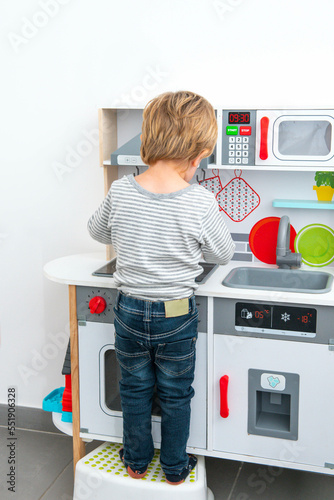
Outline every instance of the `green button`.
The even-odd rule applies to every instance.
[[[238,127],[236,126],[227,126],[226,129],[226,134],[229,135],[238,135]]]

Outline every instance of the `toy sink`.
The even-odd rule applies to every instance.
[[[294,269],[275,269],[248,267],[240,267],[232,270],[221,283],[225,286],[235,288],[282,291],[300,293],[326,293],[331,290],[333,282],[333,275],[325,272]]]

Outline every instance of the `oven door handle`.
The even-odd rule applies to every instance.
[[[229,379],[228,375],[225,375],[220,378],[220,415],[222,418],[226,418],[229,416],[228,397],[228,387]]]
[[[260,121],[260,149],[259,156],[261,160],[267,160],[268,158],[268,138],[269,118],[267,117],[262,117]]]

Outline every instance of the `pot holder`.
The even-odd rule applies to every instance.
[[[219,204],[221,210],[225,212],[232,221],[237,222],[241,222],[260,205],[260,197],[250,185],[241,177],[242,171],[240,170],[234,170],[235,177],[217,193],[216,198]]]
[[[203,169],[204,178],[203,180],[199,180],[197,176],[197,182],[215,195],[221,191],[223,187],[222,186],[221,181],[219,175],[219,171],[218,169],[216,174],[213,169],[212,172],[213,176],[209,178],[205,179],[205,172]]]

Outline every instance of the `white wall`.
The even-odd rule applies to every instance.
[[[18,405],[41,407],[43,397],[64,382],[61,372],[68,332],[67,287],[47,281],[42,272],[44,263],[61,256],[98,250],[103,247],[90,239],[86,231],[86,222],[103,197],[103,175],[98,165],[97,128],[97,108],[103,106],[143,106],[149,98],[165,90],[190,89],[205,95],[213,104],[234,107],[334,107],[331,73],[334,31],[332,25],[334,5],[331,0],[240,0],[124,0],[117,2],[78,0],[19,0],[1,4],[2,35],[0,44],[2,67],[1,91],[0,274],[1,291],[0,403],[6,403],[7,386],[18,386]],[[261,178],[250,172],[247,181],[260,191]],[[305,190],[312,180],[308,174],[300,174]],[[275,197],[280,194],[279,184],[275,183]]]

